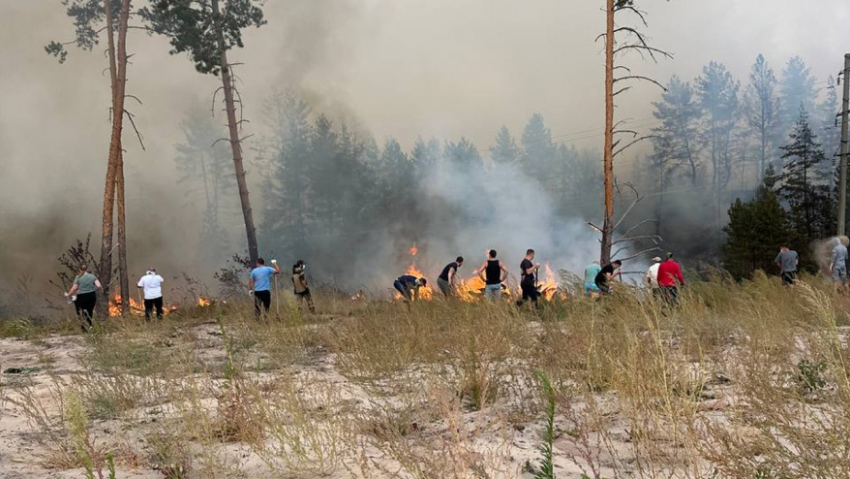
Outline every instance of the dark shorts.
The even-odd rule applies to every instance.
[[[271,295],[270,291],[267,290],[263,291],[254,291],[255,309],[255,313],[258,319],[262,316],[263,311],[268,312],[270,308],[271,302]]]
[[[797,272],[794,271],[790,272],[783,272],[781,275],[782,280],[783,284],[789,286],[794,284],[796,280],[796,273]]]

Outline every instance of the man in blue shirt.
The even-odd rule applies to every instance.
[[[268,313],[271,304],[270,281],[273,275],[280,274],[280,270],[275,259],[272,260],[273,268],[266,266],[263,258],[257,259],[257,267],[250,272],[249,287],[253,293],[255,301],[255,312],[258,320],[262,317],[261,303],[266,313]]]

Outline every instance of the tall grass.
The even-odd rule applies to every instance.
[[[82,466],[65,402],[72,397],[89,424],[116,420],[146,439],[143,452],[115,449],[119,467],[136,454],[167,477],[301,476],[350,475],[361,477],[518,477],[526,453],[517,445],[544,429],[546,436],[543,473],[550,477],[563,469],[591,478],[850,477],[850,377],[846,323],[850,303],[816,278],[806,278],[793,289],[782,288],[777,279],[760,275],[740,285],[719,274],[685,287],[679,307],[663,307],[641,292],[624,287],[599,302],[579,296],[558,297],[539,311],[519,310],[508,304],[420,302],[409,308],[387,302],[354,301],[336,293],[317,298],[319,315],[304,314],[288,302],[281,304],[281,315],[256,323],[249,304],[231,304],[170,315],[162,324],[117,323],[87,338],[79,369],[56,379],[49,388],[35,384],[6,393],[30,419],[58,468]],[[540,371],[549,386],[542,390],[533,372]],[[112,437],[94,438],[92,444],[111,444]]]

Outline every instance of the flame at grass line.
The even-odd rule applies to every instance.
[[[207,307],[211,305],[213,301],[210,299],[202,297],[199,297],[197,303],[198,307]]]
[[[409,250],[411,257],[414,257],[413,261],[405,272],[405,275],[416,276],[414,277],[421,278],[425,277],[424,273],[416,267],[415,258],[419,251],[415,241]],[[433,299],[433,291],[430,280],[427,285],[419,288],[418,296],[419,300],[427,300],[429,301]],[[400,300],[403,298],[400,293],[396,292],[393,299]]]
[[[117,292],[109,302],[108,309],[109,317],[122,317],[122,307],[123,301],[122,296]],[[131,297],[129,300],[129,313],[132,315],[144,315],[145,308],[143,303],[140,303]],[[163,314],[166,315],[177,310],[179,308],[175,305],[167,305],[163,307]],[[199,299],[199,306],[207,306],[211,304],[211,300],[203,299]],[[206,301],[206,304],[201,304],[201,300]]]

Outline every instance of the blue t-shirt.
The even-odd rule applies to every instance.
[[[601,266],[597,264],[592,264],[586,268],[585,273],[585,285],[595,284],[595,279],[601,270]]]
[[[270,279],[275,273],[275,269],[267,266],[260,266],[252,270],[250,276],[254,283],[254,291],[270,291]]]

